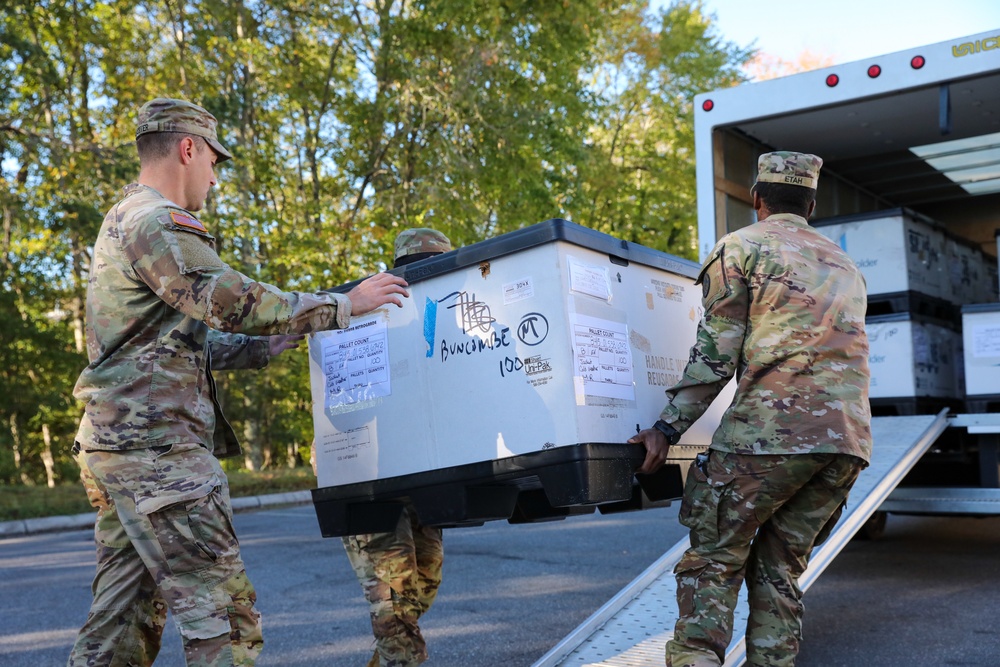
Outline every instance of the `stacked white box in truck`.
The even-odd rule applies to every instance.
[[[985,254],[979,246],[948,232],[937,222],[906,209],[893,210],[823,219],[810,222],[818,231],[837,243],[855,262],[866,278],[870,300],[876,301],[896,295],[913,294],[931,297],[955,305],[997,301],[996,261]]]
[[[986,255],[978,245],[950,235],[946,238],[946,254],[951,289],[950,300],[957,305],[998,302],[998,285],[996,275],[996,261]]]
[[[942,299],[950,299],[953,293],[950,270],[947,261],[947,246],[944,232],[925,218],[902,209],[825,219],[810,222],[817,230],[838,244],[854,261],[865,277],[870,298],[912,292]]]
[[[350,329],[312,335],[309,345],[319,488],[313,494],[324,536],[374,531],[381,517],[376,517],[378,505],[412,501],[426,524],[461,525],[516,516],[523,520],[565,515],[567,507],[634,500],[633,470],[645,456],[641,446],[623,444],[637,429],[651,426],[664,406],[664,390],[677,380],[687,360],[701,311],[701,290],[694,285],[698,265],[560,220],[553,220],[397,269],[411,285],[403,309],[390,306],[354,320]],[[687,457],[707,445],[727,403],[723,399],[685,437]],[[682,462],[673,462],[669,484],[655,493],[678,498]]]
[[[870,349],[869,359],[871,374],[870,397],[874,399],[919,398],[958,398],[962,393],[961,358],[962,360],[961,335],[952,329],[932,323],[912,319],[908,313],[867,317],[866,326]]]
[[[963,331],[964,365],[967,397],[970,402],[991,402],[1000,404],[1000,303],[968,305],[962,308]],[[973,408],[974,413],[980,411]]]

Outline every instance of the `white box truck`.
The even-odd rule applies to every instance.
[[[695,130],[699,241],[703,260],[722,235],[755,222],[750,195],[759,154],[773,150],[812,152],[826,161],[820,175],[816,227],[838,241],[866,275],[877,315],[869,311],[876,401],[919,414],[874,417],[872,462],[854,486],[847,509],[829,538],[815,550],[798,585],[805,592],[856,532],[874,538],[884,526],[886,513],[981,515],[1000,514],[1000,440],[1000,304],[997,299],[996,252],[1000,245],[1000,113],[1000,34],[999,30],[863,61],[707,93],[695,97]],[[644,667],[663,665],[663,642],[676,620],[674,568],[688,545],[686,538],[672,548],[533,665],[539,667],[625,664]],[[746,656],[742,624],[737,622],[724,665],[742,665]],[[964,413],[937,409],[962,403],[962,384],[968,385]],[[953,362],[962,326],[965,364]]]
[[[813,224],[851,254],[867,277],[874,374],[873,411],[876,415],[934,414],[949,408],[951,425],[889,498],[905,496],[904,487],[932,487],[949,493],[931,494],[949,501],[889,502],[894,511],[951,512],[1000,513],[1000,380],[992,338],[997,308],[997,231],[1000,227],[1000,34],[998,30],[847,64],[701,94],[694,98],[699,245],[703,258],[722,235],[755,222],[749,190],[755,179],[757,156],[771,150],[790,150],[816,154],[824,159]],[[887,344],[888,333],[897,333],[906,345]],[[976,508],[961,500],[976,497]]]

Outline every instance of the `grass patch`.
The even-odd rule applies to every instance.
[[[240,470],[227,472],[232,497],[243,497],[304,490],[310,490],[316,488],[316,479],[310,468],[302,468],[270,470],[255,472]]]
[[[51,488],[44,486],[0,486],[0,521],[17,520],[84,513],[93,511],[88,501],[81,482],[64,484]],[[316,488],[316,479],[309,468],[271,470],[254,472],[243,470],[227,472],[232,497],[241,497],[306,490]]]
[[[53,489],[43,486],[0,486],[0,520],[4,521],[83,513],[93,511],[88,501],[81,483],[56,485]]]

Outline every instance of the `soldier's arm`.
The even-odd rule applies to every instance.
[[[166,304],[220,331],[255,335],[300,334],[350,326],[350,317],[391,302],[398,303],[398,295],[406,296],[404,280],[393,276],[381,280],[377,287],[365,293],[361,307],[352,309],[351,299],[343,294],[287,292],[268,284],[251,279],[228,266],[213,249],[210,235],[172,225],[161,218],[141,223],[134,239],[128,246],[133,266],[141,279],[154,290]]]
[[[683,434],[706,410],[715,398],[736,373],[742,351],[750,295],[744,268],[746,260],[739,246],[730,240],[728,251],[724,238],[705,262],[697,282],[703,286],[704,315],[699,323],[695,342],[680,380],[666,392],[669,401],[659,417]]]
[[[261,369],[267,365],[271,356],[269,349],[269,338],[220,332],[215,330],[210,330],[207,341],[210,348],[211,370],[250,369]]]

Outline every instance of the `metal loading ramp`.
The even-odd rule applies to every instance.
[[[690,544],[685,537],[535,663],[532,667],[661,667],[664,663],[664,645],[672,635],[676,613],[676,583],[672,570]],[[872,418],[873,452],[871,464],[860,476],[851,493],[848,506],[830,538],[814,551],[808,568],[800,579],[800,587],[804,593],[900,482],[906,474],[948,426],[947,409],[936,415]],[[727,651],[726,667],[736,667],[745,661],[744,631],[748,613],[745,588],[741,592],[734,620],[734,638]]]

